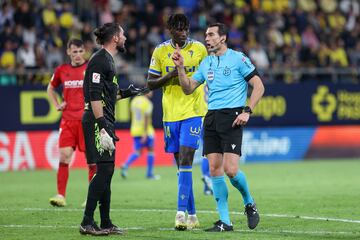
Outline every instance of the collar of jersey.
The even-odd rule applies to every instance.
[[[115,58],[113,56],[107,49],[103,48],[103,50],[109,54],[112,58],[113,59]]]
[[[186,48],[190,41],[190,40],[188,37],[187,40],[186,39],[185,44],[180,48],[182,49]],[[173,43],[173,41],[174,40],[170,39],[171,46],[176,49],[176,47]]]
[[[230,52],[229,50],[231,49],[229,48],[228,47],[224,54],[220,56],[212,55],[210,56],[216,58],[218,58],[216,57],[222,58],[228,55]]]

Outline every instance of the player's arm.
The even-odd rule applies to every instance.
[[[150,90],[150,89],[146,87],[140,88],[135,87],[133,84],[130,84],[128,88],[124,89],[119,89],[117,95],[117,100],[119,100],[127,98],[138,95],[143,95],[149,92]]]
[[[239,68],[240,73],[244,76],[244,78],[253,89],[247,106],[251,108],[247,110],[249,115],[263,95],[265,90],[261,79],[255,67],[252,63],[250,59],[244,54],[240,54],[241,60],[238,62],[240,63]]]
[[[141,140],[143,144],[146,141],[148,133],[148,127],[149,119],[150,115],[146,113],[141,113],[144,114],[144,135],[143,135]]]
[[[176,45],[176,49],[173,54],[172,57],[172,59],[176,67],[178,73],[179,81],[184,93],[187,95],[188,95],[194,92],[194,91],[201,83],[191,78],[188,78],[184,67],[184,61],[183,57],[180,53],[180,49],[178,45]]]
[[[253,89],[249,99],[248,106],[245,107],[243,111],[234,121],[232,125],[234,127],[238,125],[245,125],[248,121],[253,110],[263,95],[265,90],[261,79],[258,74],[257,70],[256,70],[254,65],[251,63],[250,59],[243,55],[241,61],[240,61],[242,65],[241,64],[240,72],[245,76],[244,78]]]
[[[150,90],[154,90],[162,87],[170,80],[175,77],[177,77],[177,73],[176,69],[173,70],[164,75],[162,75],[162,62],[161,60],[162,56],[161,49],[156,47],[152,55],[149,68],[147,79],[147,86]]]
[[[48,85],[47,89],[47,93],[51,102],[55,106],[58,111],[61,111],[65,109],[66,103],[65,101],[61,103],[58,102],[58,95],[56,91],[55,90],[56,87],[53,87],[60,85],[61,81],[59,75],[58,70],[55,70],[55,72],[52,77]]]
[[[147,81],[147,85],[150,90],[154,90],[160,88],[166,84],[169,80],[177,76],[178,74],[176,69],[172,71],[163,76],[156,75],[154,74],[148,73]]]
[[[248,106],[251,108],[249,109],[254,109],[257,104],[263,95],[265,90],[264,86],[261,79],[258,75],[254,75],[248,82],[252,87],[253,89],[249,99]]]
[[[102,95],[104,88],[104,83],[106,76],[107,69],[105,65],[101,63],[97,64],[96,63],[91,66],[88,66],[89,75],[91,79],[90,78],[89,84],[91,108],[100,131],[100,144],[104,150],[109,150],[111,153],[115,148],[113,141],[119,140],[112,131],[109,127],[104,116],[103,109],[102,99]]]

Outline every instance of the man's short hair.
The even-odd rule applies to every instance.
[[[96,28],[94,32],[94,34],[96,37],[96,42],[101,45],[103,45],[111,40],[112,37],[120,32],[120,26],[119,24],[115,22],[110,22],[112,23],[106,23],[100,27]]]
[[[227,26],[225,24],[217,22],[218,23],[213,23],[208,25],[208,28],[213,27],[218,27],[218,32],[219,36],[226,36],[226,38],[225,42],[227,42],[229,35],[229,30]]]
[[[68,49],[73,45],[77,47],[82,47],[84,46],[84,42],[82,40],[78,39],[70,39],[67,44],[67,47]]]
[[[179,13],[175,14],[170,15],[167,21],[167,28],[170,30],[174,29],[175,30],[188,30],[190,26],[190,24],[188,18],[187,19],[186,15]]]

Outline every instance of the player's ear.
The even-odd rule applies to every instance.
[[[70,48],[67,48],[66,52],[69,57],[71,53],[71,52]]]
[[[118,43],[119,39],[120,38],[116,35],[113,36],[115,42]]]

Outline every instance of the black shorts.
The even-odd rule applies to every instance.
[[[102,162],[115,162],[115,149],[111,154],[109,153],[111,152],[102,150],[99,146],[99,142],[96,141],[96,136],[99,135],[99,129],[95,127],[95,119],[93,113],[90,111],[84,111],[84,113],[82,119],[83,133],[84,131],[85,147],[86,151],[85,151],[88,164],[92,164]]]
[[[241,126],[232,127],[232,123],[236,118],[242,111],[242,108],[228,108],[230,109],[209,110],[205,117],[204,122],[204,145],[203,154],[205,155],[211,153],[222,153],[226,152],[233,153],[237,154],[241,156],[242,134],[243,130]]]

